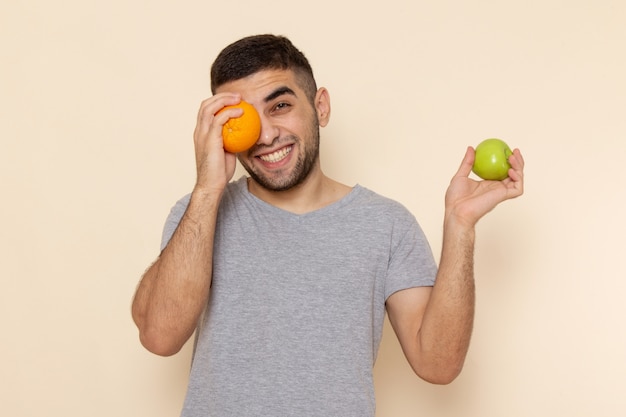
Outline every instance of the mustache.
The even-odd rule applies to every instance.
[[[279,148],[283,144],[288,145],[286,144],[291,144],[299,142],[300,138],[293,134],[291,134],[286,136],[282,137],[275,138],[270,144],[261,144],[257,143],[248,151],[252,153],[261,152],[270,149],[275,149]]]

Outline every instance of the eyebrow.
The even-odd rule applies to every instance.
[[[294,91],[290,88],[286,86],[283,86],[278,88],[271,93],[267,96],[266,96],[264,100],[266,103],[271,101],[283,95],[287,94],[292,95],[297,98],[297,96]]]

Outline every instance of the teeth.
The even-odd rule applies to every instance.
[[[278,162],[283,159],[291,152],[292,148],[293,147],[289,146],[281,149],[273,153],[260,156],[260,159],[266,162],[268,162],[273,163]]]

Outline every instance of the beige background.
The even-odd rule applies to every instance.
[[[266,31],[288,35],[310,57],[320,84],[330,88],[334,117],[323,133],[323,165],[327,173],[348,184],[359,183],[402,202],[418,217],[438,256],[444,191],[467,146],[494,135],[523,150],[527,163],[526,196],[503,205],[479,223],[476,255],[478,302],[475,332],[464,372],[451,386],[430,386],[412,375],[388,326],[375,370],[379,416],[509,416],[614,416],[626,414],[624,387],[626,381],[625,282],[624,158],[626,154],[626,3],[620,0],[442,1],[315,2],[105,1],[4,1],[0,6],[0,166],[2,197],[0,322],[1,342],[0,414],[8,416],[176,416],[181,408],[190,353],[189,347],[173,358],[158,358],[141,349],[129,312],[131,297],[140,275],[157,254],[162,224],[173,202],[192,187],[194,175],[191,135],[199,102],[208,95],[208,67],[222,46],[242,36]]]

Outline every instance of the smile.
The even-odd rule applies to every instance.
[[[272,153],[261,155],[259,157],[262,161],[271,163],[275,163],[280,161],[284,159],[292,150],[294,146],[289,146],[282,148]]]

